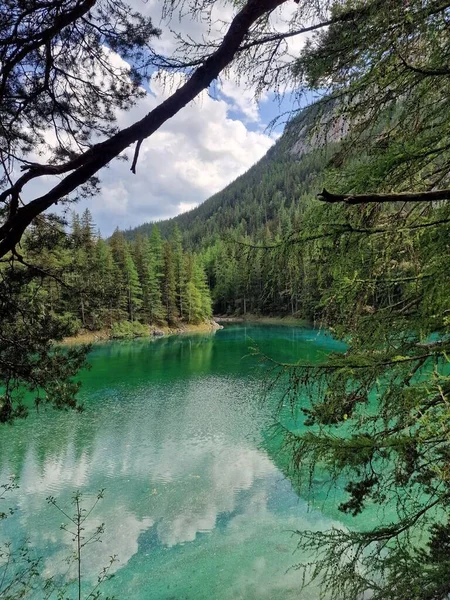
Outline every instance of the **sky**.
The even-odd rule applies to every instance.
[[[92,199],[79,202],[74,208],[80,213],[88,206],[92,213],[96,225],[104,236],[110,235],[115,228],[126,229],[148,222],[169,218],[193,208],[224,187],[246,171],[263,156],[280,135],[282,126],[272,129],[268,126],[274,118],[293,107],[288,96],[281,104],[270,91],[256,102],[253,90],[238,84],[232,77],[215,82],[211,93],[204,92],[142,144],[136,175],[130,173],[130,162],[116,160],[106,169],[100,172],[101,194]],[[169,23],[161,20],[161,0],[131,0],[132,7],[151,16],[155,25],[161,28],[162,36],[153,44],[158,52],[171,54],[175,43],[172,28],[199,41],[211,23],[200,22],[187,18]],[[118,114],[118,125],[123,128],[141,118],[175,90],[163,87],[159,80],[149,79],[146,96],[130,112]],[[219,2],[215,6],[216,12],[212,27],[221,20],[229,21],[232,16],[230,3]],[[297,6],[293,3],[284,10],[294,11]],[[132,150],[128,154],[131,158]]]

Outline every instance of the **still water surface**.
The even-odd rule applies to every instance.
[[[91,526],[105,522],[103,542],[86,548],[82,564],[87,590],[110,555],[116,554],[115,575],[105,588],[119,599],[186,600],[288,599],[299,597],[300,572],[290,568],[304,558],[295,552],[296,540],[291,530],[340,526],[338,513],[318,506],[310,508],[277,466],[280,458],[271,454],[268,440],[273,422],[273,406],[261,403],[261,383],[267,372],[248,351],[255,343],[266,353],[280,360],[322,360],[327,353],[342,348],[326,334],[306,329],[279,327],[234,325],[212,334],[96,345],[89,358],[93,368],[83,375],[82,397],[87,408],[82,415],[46,411],[1,431],[0,483],[13,472],[21,488],[8,498],[18,510],[2,524],[1,541],[28,538],[37,554],[43,556],[46,576],[62,576],[68,568],[64,560],[72,548],[69,536],[59,528],[64,519],[45,499],[54,495],[61,506],[70,506],[71,493],[80,489],[88,499],[103,487],[106,494],[90,520]],[[311,588],[301,598],[316,598],[316,592]]]

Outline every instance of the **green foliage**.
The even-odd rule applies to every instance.
[[[130,338],[149,336],[149,328],[145,325],[136,321],[132,322],[128,321],[120,321],[113,324],[111,328],[111,338],[116,339],[132,339]]]
[[[449,246],[450,202],[433,203],[422,202],[318,207],[315,214],[307,213],[294,243],[314,281],[315,294],[310,299],[322,321],[349,343],[347,352],[321,365],[298,364],[277,366],[285,402],[303,411],[308,432],[303,435],[288,427],[282,434],[293,461],[286,471],[307,474],[302,480],[312,490],[315,473],[319,473],[338,489],[343,475],[348,481],[339,510],[362,518],[355,522],[355,531],[299,532],[299,547],[316,553],[312,565],[301,565],[308,578],[321,580],[323,597],[363,598],[402,600],[441,600],[450,594],[447,546],[449,485],[448,464],[450,443],[449,416],[450,384],[448,358],[450,349]],[[322,31],[307,44],[296,66],[312,87],[322,88],[325,82],[331,94],[317,121],[326,131],[344,124],[349,131],[332,158],[326,180],[331,189],[348,193],[420,191],[443,187],[449,182],[448,127],[450,115],[448,107],[448,7],[438,2],[389,2],[387,11],[375,1],[336,3],[335,11],[354,8],[354,18]],[[362,520],[369,509],[379,508],[376,524]]]
[[[162,240],[158,227],[153,226],[149,240],[149,247],[151,258],[149,265],[147,284],[147,288],[149,308],[149,314],[150,322],[159,323],[164,322],[164,309],[162,301],[162,287],[161,282],[163,274]]]
[[[0,340],[0,374],[8,381],[2,408],[3,421],[25,414],[18,394],[19,388],[46,389],[47,402],[72,406],[76,384],[60,389],[80,365],[82,357],[54,351],[50,339],[60,339],[70,327],[66,316],[72,314],[87,328],[106,322],[125,335],[149,322],[197,322],[211,315],[210,288],[217,313],[297,313],[325,326],[348,343],[348,351],[322,364],[271,365],[279,372],[274,383],[282,385],[282,406],[302,414],[308,433],[302,434],[282,422],[282,436],[292,458],[286,469],[288,476],[307,475],[303,480],[311,490],[316,472],[325,473],[330,485],[338,486],[343,474],[348,481],[339,509],[363,518],[369,506],[380,508],[380,521],[374,526],[367,522],[353,531],[299,532],[300,547],[316,551],[316,562],[302,567],[308,576],[322,580],[324,594],[345,599],[440,600],[450,594],[448,505],[450,442],[449,384],[450,329],[449,202],[342,205],[319,205],[314,197],[324,184],[336,191],[351,193],[434,190],[450,181],[448,4],[437,1],[405,0],[337,0],[326,5],[333,17],[346,12],[347,18],[313,35],[300,53],[293,75],[307,86],[329,95],[291,122],[284,135],[254,168],[196,209],[159,225],[165,241],[154,226],[139,227],[140,238],[128,245],[137,232],[115,233],[107,243],[95,237],[89,214],[74,218],[71,244],[67,244],[60,228],[50,232],[38,224],[26,240],[26,258],[49,270],[65,273],[62,284],[53,278],[35,279],[22,265],[2,268],[5,288],[0,290],[6,329]],[[9,356],[10,339],[26,339],[27,354]],[[47,340],[42,354],[35,338]],[[331,140],[325,151],[319,147],[324,138]],[[37,334],[27,338],[32,325]]]
[[[95,231],[89,211],[85,211],[82,217],[73,216],[71,235],[67,238],[64,234],[55,243],[55,252],[59,255],[52,261],[44,261],[54,270],[64,261],[60,256],[63,252],[66,275],[61,276],[70,287],[70,293],[66,294],[63,287],[55,284],[54,296],[56,301],[55,310],[60,316],[70,320],[74,331],[79,322],[83,328],[94,330],[107,326],[110,330],[113,338],[134,337],[148,334],[148,325],[176,325],[180,321],[197,323],[211,317],[211,301],[203,267],[193,256],[183,251],[180,233],[175,231],[173,239],[163,244],[159,230],[155,225],[152,229],[151,236],[138,235],[134,242],[128,243],[122,232],[116,230],[108,241],[103,240]],[[188,310],[183,304],[187,297],[192,305]],[[34,256],[36,261],[42,261],[44,253]]]
[[[37,277],[32,269],[15,265],[0,268],[0,320],[2,324],[0,339],[0,378],[2,385],[0,392],[0,422],[10,422],[16,418],[26,416],[32,401],[36,407],[48,405],[58,408],[70,408],[83,409],[76,399],[79,384],[73,379],[79,369],[85,366],[86,347],[63,349],[55,346],[54,341],[72,334],[76,320],[65,312],[59,315],[49,303],[49,295],[54,292],[45,285],[45,276]]]
[[[198,323],[212,317],[212,308],[210,295],[205,273],[199,262],[198,258],[194,255],[188,255],[185,257],[183,270],[185,281],[182,288],[183,316],[188,323]]]
[[[323,581],[324,596],[357,598],[364,594],[381,599],[440,599],[448,595],[448,559],[431,550],[441,544],[445,533],[435,528],[447,514],[450,432],[448,424],[450,328],[446,317],[450,310],[449,296],[448,225],[450,206],[445,203],[424,211],[423,205],[404,210],[398,209],[324,207],[321,214],[334,216],[333,221],[350,227],[349,233],[325,236],[312,242],[301,232],[296,247],[301,250],[303,262],[309,256],[319,265],[315,275],[317,292],[316,309],[322,320],[349,344],[345,357],[339,354],[320,366],[301,365],[279,366],[280,382],[285,394],[285,402],[302,411],[310,432],[301,435],[293,430],[284,431],[283,436],[292,458],[291,476],[296,472],[307,473],[302,482],[312,485],[315,473],[326,471],[330,484],[339,487],[343,475],[349,482],[344,491],[347,497],[340,503],[339,510],[356,516],[377,505],[380,510],[376,525],[364,524],[352,532],[332,531],[315,536],[310,532],[300,532],[300,548],[316,551],[317,561],[307,574]]]
[[[314,112],[308,109],[290,123],[284,134],[263,159],[226,188],[193,210],[168,221],[158,223],[158,227],[166,239],[170,240],[173,247],[177,311],[183,313],[183,299],[179,291],[187,282],[176,281],[184,276],[179,270],[180,231],[184,246],[189,250],[197,252],[206,272],[207,281],[213,300],[213,311],[217,314],[297,314],[314,319],[316,310],[313,300],[316,301],[316,266],[302,260],[298,247],[291,245],[282,257],[278,251],[283,240],[297,234],[299,224],[311,220],[316,228],[317,204],[314,197],[321,185],[324,167],[334,148],[323,150],[310,142],[308,130],[312,127]],[[129,239],[136,239],[140,235],[147,235],[153,226],[146,224],[124,234]]]
[[[171,245],[173,252],[174,273],[175,277],[176,297],[177,310],[180,315],[184,315],[183,304],[183,299],[186,285],[184,257],[183,255],[182,238],[181,233],[176,223],[171,236]]]
[[[163,246],[163,275],[162,298],[165,309],[165,318],[168,324],[172,325],[176,323],[179,317],[177,302],[177,282],[175,268],[174,252],[171,243],[165,242]]]
[[[297,74],[310,89],[329,90],[330,96],[323,102],[321,127],[330,131],[340,124],[351,130],[333,161],[338,170],[335,174],[340,178],[339,167],[350,157],[357,157],[351,166],[345,164],[343,188],[355,191],[426,190],[445,186],[449,181],[450,151],[447,134],[450,121],[450,111],[447,99],[450,91],[449,64],[450,48],[448,32],[448,5],[437,0],[427,2],[417,1],[389,0],[388,5],[378,0],[352,2],[334,2],[333,13],[353,10],[353,18],[341,22],[312,36],[301,53],[295,69]]]

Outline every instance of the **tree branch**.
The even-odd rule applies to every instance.
[[[432,68],[422,66],[418,66],[408,63],[404,57],[397,51],[398,56],[399,56],[402,63],[407,69],[426,77],[431,77],[450,76],[450,67]]]
[[[77,3],[71,11],[56,16],[53,25],[39,34],[36,38],[21,47],[19,52],[5,62],[2,66],[2,79],[0,85],[0,98],[4,98],[3,97],[7,82],[7,79],[13,68],[29,54],[44,44],[48,43],[57,33],[67,26],[74,22],[92,9],[97,0],[86,0],[83,2]]]
[[[0,258],[12,249],[19,241],[26,228],[34,218],[86,182],[102,168],[129,146],[138,141],[149,137],[202,91],[208,88],[221,72],[232,60],[252,25],[262,16],[283,4],[288,0],[248,0],[244,7],[239,11],[232,21],[228,30],[217,50],[198,67],[184,85],[142,119],[104,141],[94,146],[84,154],[76,158],[70,166],[78,165],[74,170],[46,194],[33,200],[25,206],[18,209],[16,213],[5,221],[0,228]],[[63,165],[60,170],[68,168]]]
[[[309,33],[334,25],[351,21],[363,15],[368,9],[365,7],[357,9],[350,9],[337,15],[336,17],[314,24],[283,32],[275,33],[252,39],[240,45],[236,52],[238,54],[244,51],[267,44],[278,42],[307,33]],[[206,58],[206,55],[189,61],[178,59],[168,59],[162,56],[154,56],[158,60],[157,65],[162,68],[190,68],[198,66],[202,64]],[[208,46],[206,43],[204,48],[217,48],[220,46],[214,45]],[[376,6],[382,6],[383,0],[378,0]],[[188,45],[194,47],[194,42]],[[294,0],[298,4],[300,0]],[[374,8],[372,4],[371,10]]]
[[[308,26],[302,27],[298,29],[290,31],[266,36],[259,39],[252,40],[239,47],[239,52],[249,49],[253,47],[268,43],[280,41],[303,34],[315,31],[322,28],[347,22],[352,21],[362,16],[370,10],[373,10],[374,6],[383,6],[383,0],[379,0],[373,6],[373,4],[369,7],[365,7],[354,9],[350,9],[344,12],[339,13],[338,15],[328,20]],[[298,4],[300,0],[293,0]]]
[[[445,189],[433,191],[420,192],[374,194],[334,194],[328,191],[324,188],[322,192],[317,195],[321,201],[329,203],[342,203],[352,205],[370,203],[405,202],[426,202],[433,201],[450,200],[450,189]]]
[[[136,146],[133,160],[132,165],[130,169],[133,174],[136,174],[136,168],[140,150],[141,144],[142,146],[143,139],[139,139],[137,142]]]

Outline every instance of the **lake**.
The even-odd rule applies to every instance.
[[[16,508],[15,514],[2,522],[1,539],[17,545],[27,537],[35,555],[43,557],[44,576],[64,579],[67,569],[66,558],[74,548],[69,535],[59,527],[67,520],[45,500],[50,495],[71,514],[70,497],[78,489],[84,494],[85,506],[90,506],[97,491],[104,488],[106,493],[89,519],[87,531],[103,522],[105,526],[102,542],[88,545],[83,552],[83,588],[87,594],[110,555],[117,555],[112,578],[103,589],[121,599],[181,600],[298,599],[301,573],[291,567],[306,558],[297,553],[294,530],[343,526],[333,504],[328,510],[319,502],[310,507],[279,468],[280,458],[271,450],[270,437],[273,428],[275,399],[261,400],[262,385],[268,371],[248,350],[254,345],[280,361],[322,361],[329,352],[343,348],[326,333],[299,328],[235,324],[210,335],[186,335],[150,340],[96,344],[90,355],[91,370],[82,374],[85,411],[81,414],[43,411],[2,430],[0,482],[5,482],[10,474],[14,474],[20,489],[8,494],[2,504]],[[314,588],[302,592],[301,598],[317,598]]]

